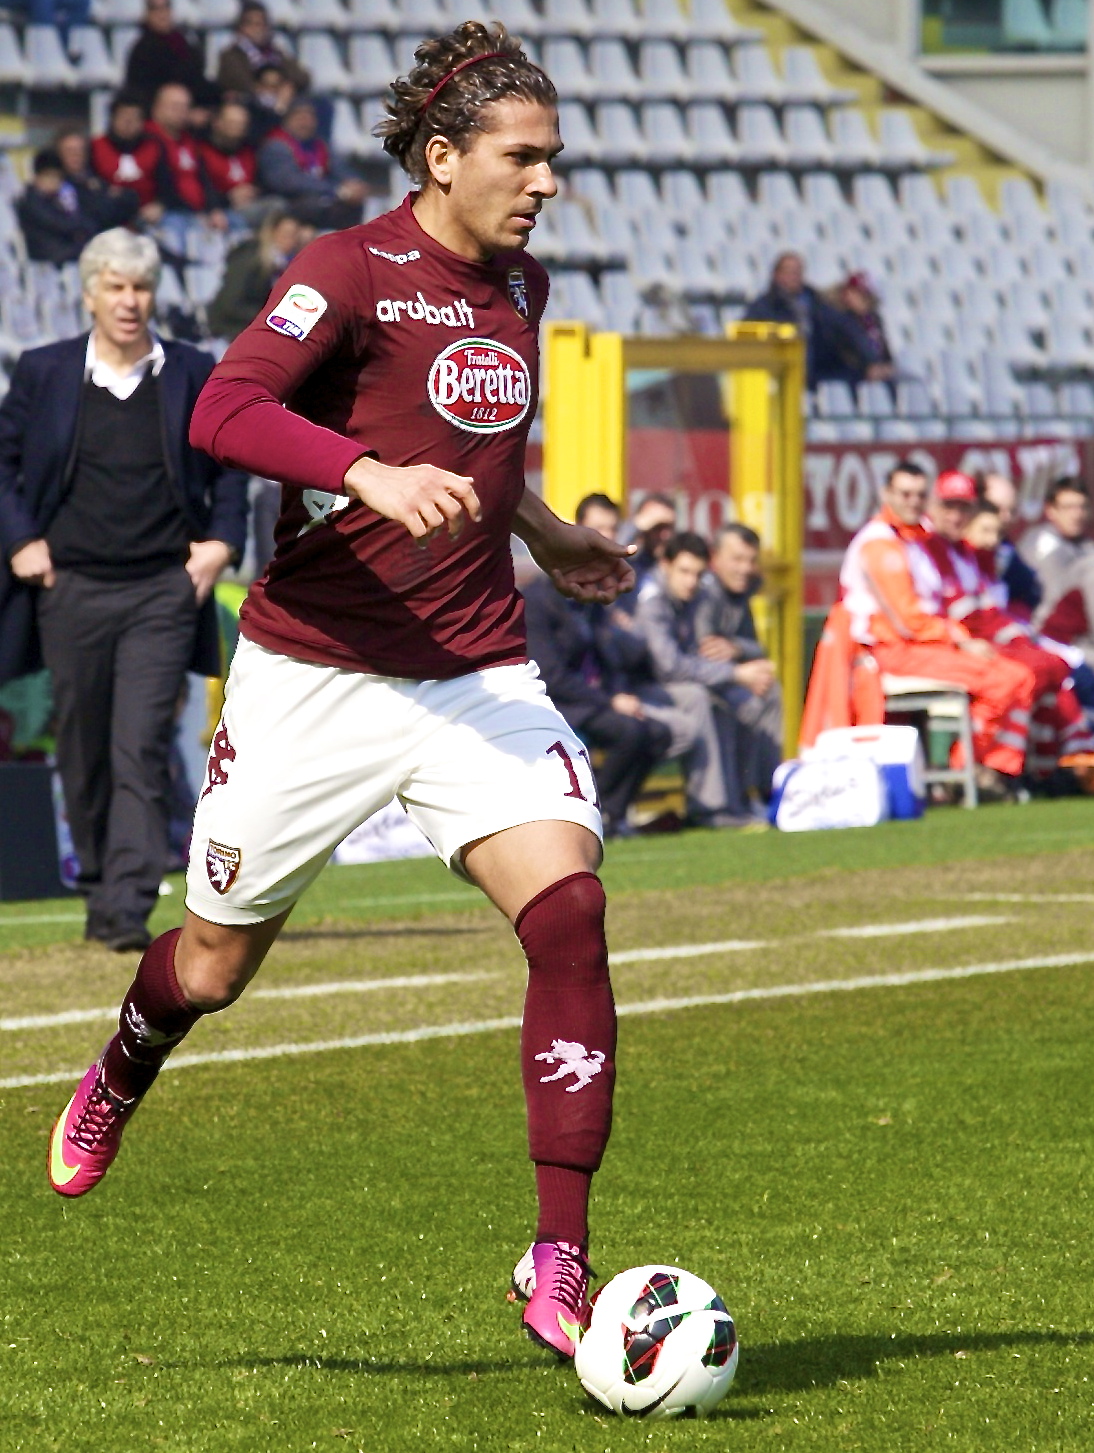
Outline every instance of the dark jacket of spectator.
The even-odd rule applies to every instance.
[[[246,141],[229,150],[224,144],[218,144],[211,136],[199,140],[198,147],[206,178],[219,206],[229,206],[230,194],[237,186],[256,186],[258,173],[257,156],[254,148]]]
[[[264,190],[289,199],[307,196],[333,200],[337,186],[332,178],[330,151],[319,135],[308,141],[300,140],[281,127],[277,127],[268,136],[258,152],[259,175]]]
[[[0,406],[0,682],[38,668],[40,659],[35,620],[36,589],[14,580],[6,564],[16,549],[27,542],[44,536],[71,486],[75,467],[88,339],[86,334],[22,353],[13,372],[9,391]],[[189,422],[196,400],[214,365],[211,356],[185,344],[164,339],[165,362],[160,377],[161,417],[171,484],[194,538],[220,538],[242,555],[247,537],[247,485],[245,475],[226,469],[188,443]],[[220,651],[215,606],[211,597],[202,610],[192,669],[205,674],[220,674]]]
[[[701,641],[712,634],[732,641],[738,647],[738,660],[765,659],[766,652],[758,640],[750,602],[755,589],[743,593],[730,591],[712,574],[705,577],[696,601],[695,622],[697,639]]]
[[[149,122],[148,133],[157,143],[159,152],[154,168],[155,196],[169,211],[204,213],[211,210],[216,204],[205,170],[197,139],[189,130],[175,138],[154,122]]]
[[[131,190],[137,197],[139,206],[144,206],[156,200],[156,185],[155,170],[160,158],[161,150],[156,138],[146,132],[134,139],[121,138],[109,131],[91,142],[91,162],[96,173],[106,184]]]
[[[196,106],[202,108],[214,107],[219,97],[219,87],[205,78],[203,51],[180,27],[164,33],[155,31],[144,25],[126,63],[125,87],[141,98],[147,109],[160,88],[167,84],[182,84],[189,90]]]
[[[233,43],[225,48],[220,55],[216,80],[221,92],[246,96],[253,92],[257,73],[265,66],[276,66],[292,84],[297,92],[309,90],[311,78],[309,72],[292,57],[271,43],[260,46],[238,35]]]
[[[1043,595],[1043,588],[1037,572],[1024,560],[1013,542],[1005,538],[1000,545],[996,554],[997,575],[1007,589],[1009,605],[1022,607],[1026,613],[1031,614],[1040,605]]]
[[[55,147],[64,168],[64,179],[75,191],[79,210],[93,221],[96,231],[103,231],[113,227],[126,225],[134,219],[140,204],[132,192],[106,183],[91,166],[89,140],[81,128],[64,128],[56,137]]]
[[[38,152],[34,164],[34,175],[15,206],[30,260],[62,265],[76,260],[84,246],[99,229],[95,219],[82,210],[77,190],[65,178],[62,164],[55,152]]]
[[[833,379],[846,380],[850,378],[848,355],[854,356],[854,344],[849,335],[846,317],[824,300],[816,290],[806,284],[798,294],[790,294],[773,285],[748,305],[743,318],[748,321],[766,321],[796,326],[806,341],[807,384],[811,389],[818,383]]]
[[[643,639],[613,625],[610,608],[594,603],[580,603],[563,598],[546,578],[533,579],[525,591],[528,656],[536,661],[551,698],[576,730],[597,713],[611,708],[612,698],[619,693],[631,693],[650,679],[649,661]]]

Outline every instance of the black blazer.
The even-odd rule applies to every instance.
[[[75,464],[88,334],[23,352],[15,368],[8,393],[0,405],[0,683],[41,667],[35,615],[38,590],[14,579],[8,566],[11,555],[24,543],[44,535],[71,487]],[[247,476],[225,468],[188,443],[189,422],[196,400],[214,365],[211,356],[187,344],[164,339],[165,360],[159,376],[163,436],[169,479],[194,540],[219,539],[241,555],[247,539]],[[192,669],[210,676],[221,673],[215,605],[211,598],[202,610]]]

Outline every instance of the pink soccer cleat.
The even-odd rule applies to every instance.
[[[531,1339],[564,1359],[573,1359],[579,1338],[590,1314],[587,1293],[590,1269],[581,1247],[565,1242],[538,1242],[531,1249],[535,1277],[531,1281],[529,1299],[523,1313],[523,1324]]]
[[[138,1101],[134,1099],[126,1101],[109,1089],[103,1079],[101,1062],[97,1062],[89,1068],[73,1097],[53,1127],[49,1140],[48,1169],[51,1186],[59,1195],[75,1197],[85,1194],[98,1184],[117,1155],[123,1130]]]

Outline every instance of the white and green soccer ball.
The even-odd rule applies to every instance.
[[[649,1265],[624,1271],[603,1286],[594,1299],[590,1322],[578,1345],[575,1360],[577,1374],[587,1392],[611,1411],[628,1417],[656,1419],[706,1416],[727,1392],[737,1370],[738,1348],[734,1322],[720,1297],[706,1281],[677,1266]]]

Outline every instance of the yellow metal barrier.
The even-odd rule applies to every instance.
[[[758,631],[778,669],[785,700],[786,755],[795,751],[804,690],[802,582],[802,398],[804,386],[804,348],[793,327],[750,322],[730,325],[725,339],[706,337],[637,337],[591,332],[580,322],[557,322],[546,326],[544,413],[544,492],[548,503],[559,514],[572,520],[578,501],[589,492],[602,491],[625,507],[627,495],[626,376],[633,369],[722,376],[728,430],[732,513],[757,531],[763,542],[764,590],[755,602]]]

